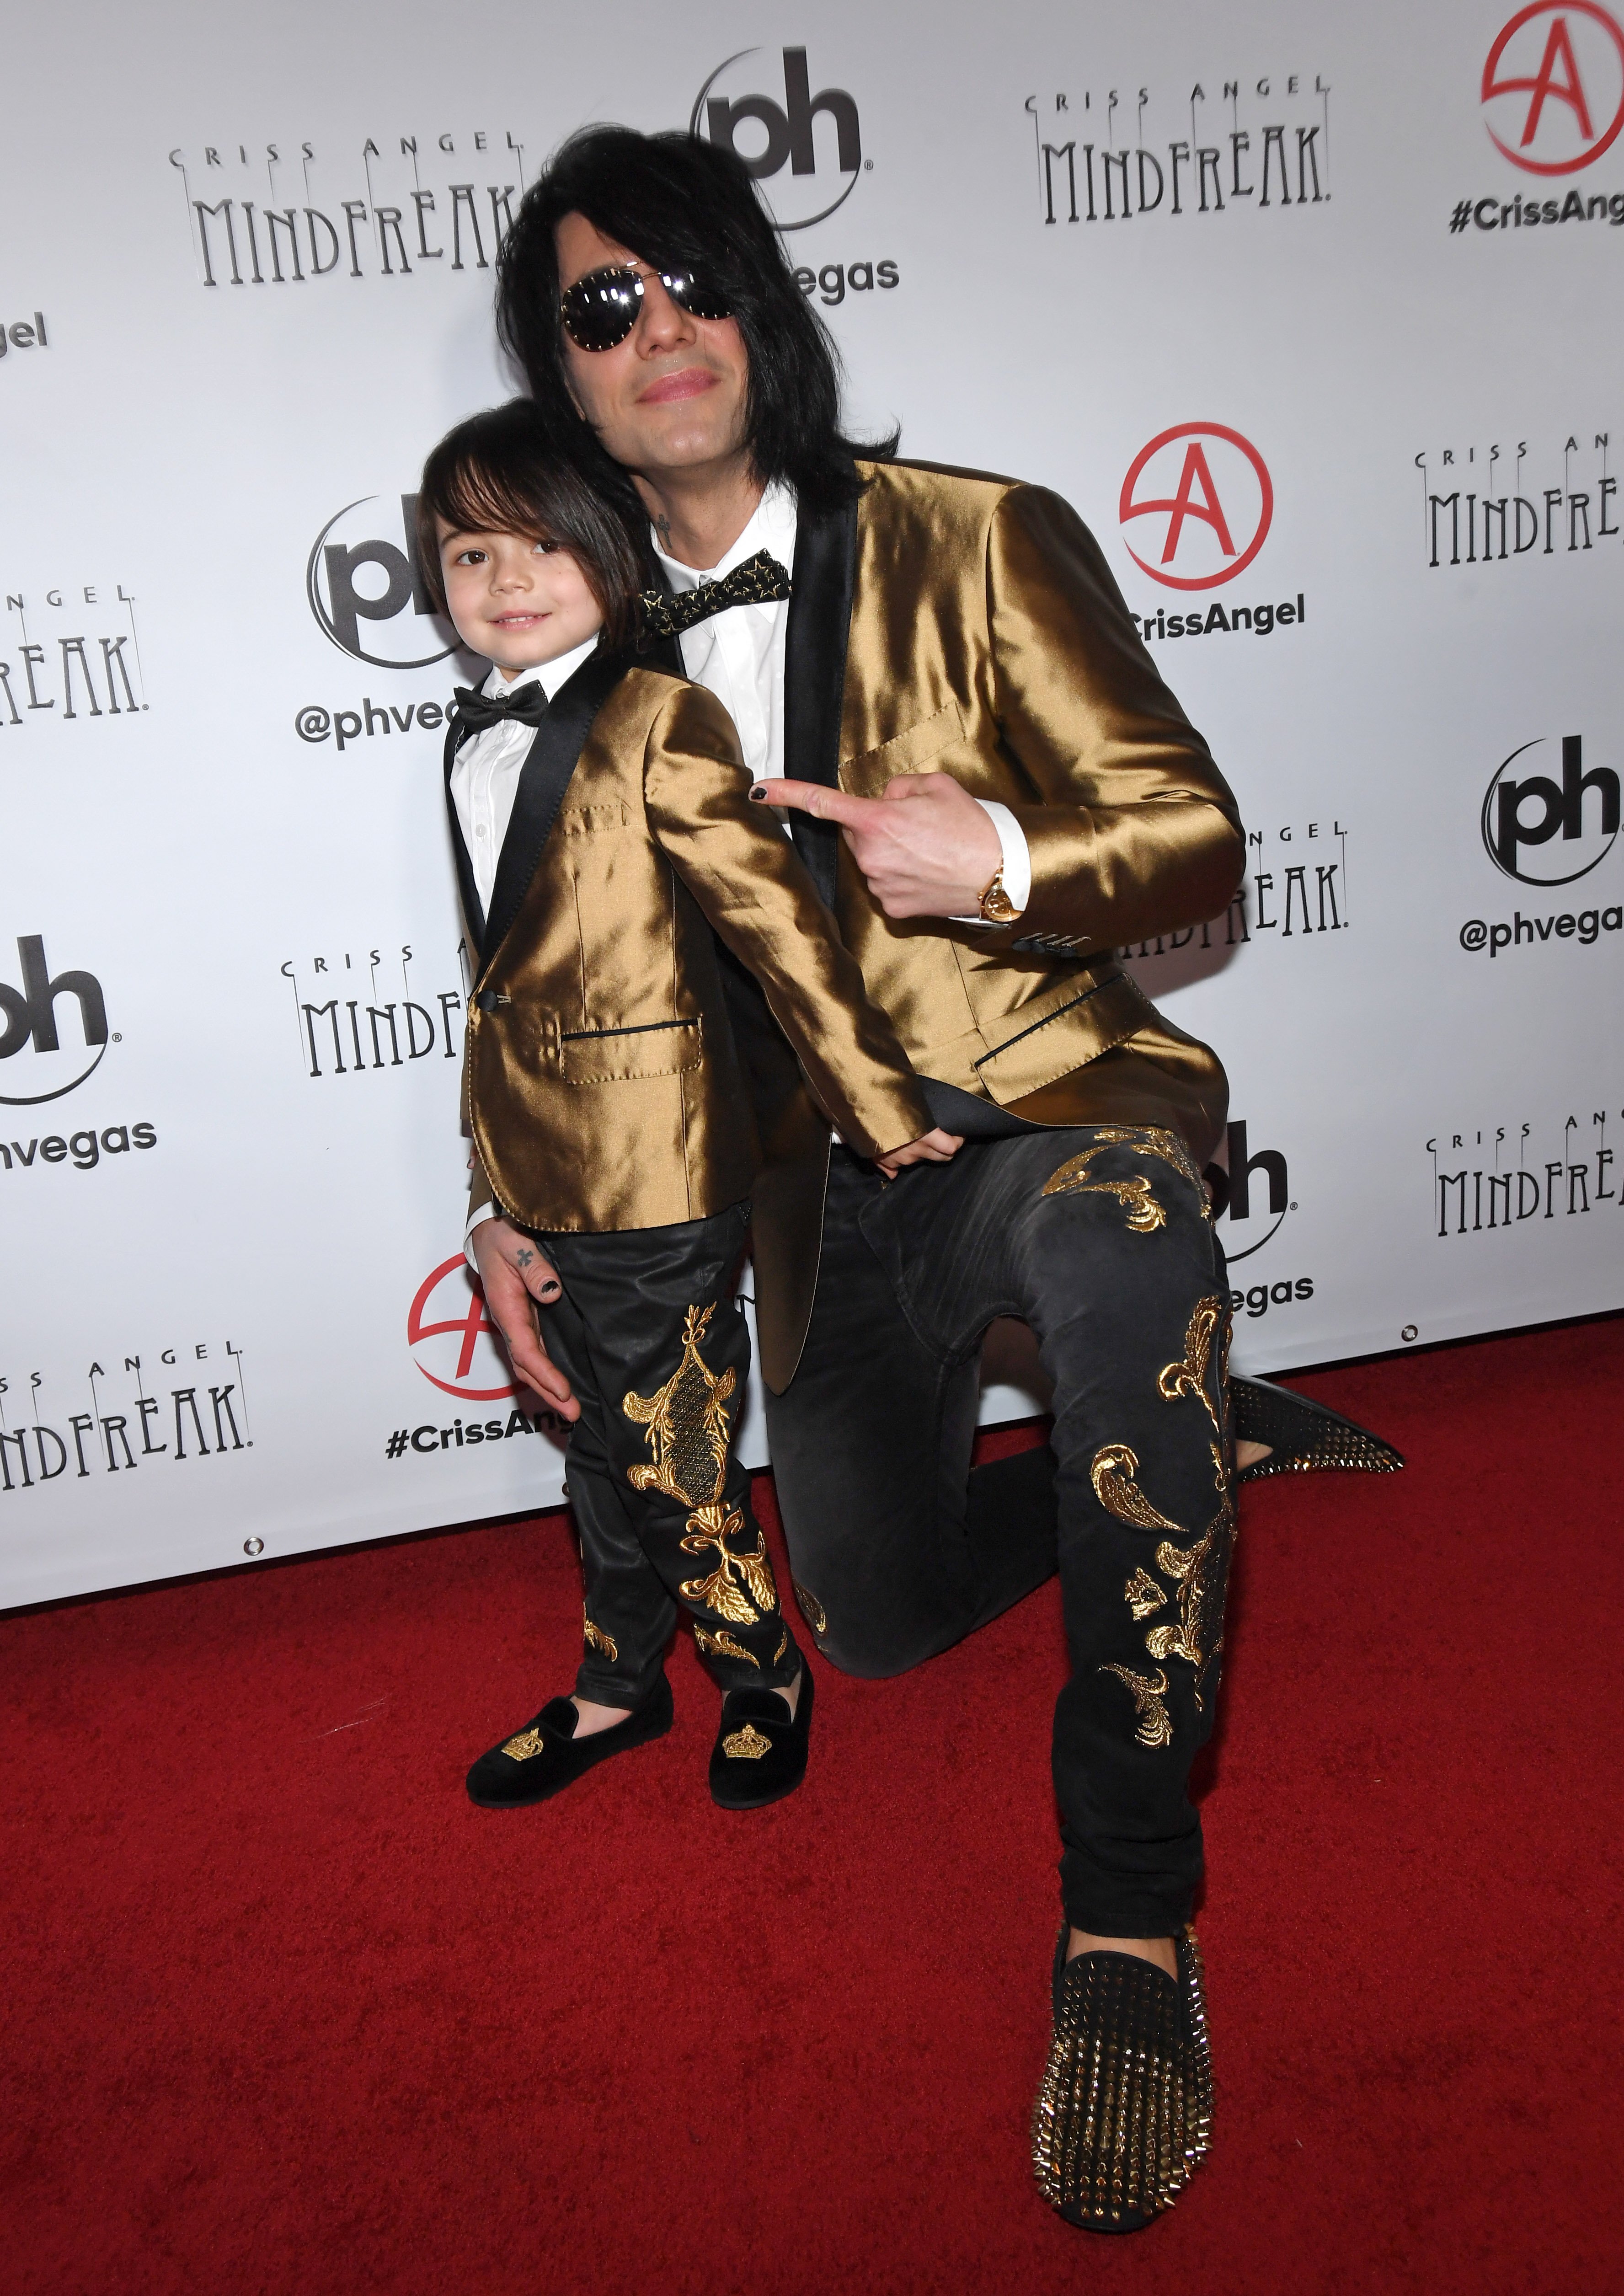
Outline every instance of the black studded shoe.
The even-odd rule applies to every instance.
[[[620,1751],[652,1742],[670,1730],[674,1700],[664,1674],[643,1706],[627,1713],[625,1721],[577,1740],[573,1733],[579,1715],[570,1697],[550,1700],[529,1726],[482,1756],[469,1771],[466,1783],[469,1799],[483,1808],[510,1808],[534,1805],[566,1789],[594,1767]]]
[[[1405,1465],[1404,1458],[1392,1446],[1340,1414],[1299,1393],[1267,1382],[1250,1380],[1231,1374],[1228,1388],[1234,1439],[1269,1445],[1270,1456],[1239,1471],[1235,1480],[1243,1482],[1284,1474],[1341,1470],[1381,1473],[1395,1472]]]
[[[1033,2155],[1038,2181],[1046,2199],[1073,2225],[1105,2234],[1140,2230],[1170,2207],[1210,2146],[1212,2086],[1200,1951],[1193,1927],[1175,1939],[1178,1980],[1137,1956],[1101,1950],[1065,1960],[1070,1927],[1062,1924],[1054,1970],[1054,2035],[1032,2117]]]
[[[730,1692],[724,1700],[718,1733],[709,1761],[709,1780],[712,1799],[722,1808],[743,1811],[764,1807],[790,1794],[800,1785],[806,1773],[814,1692],[813,1676],[803,1660],[795,1716],[791,1718],[778,1691],[748,1688]]]

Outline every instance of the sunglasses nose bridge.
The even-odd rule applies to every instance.
[[[645,339],[660,346],[692,336],[693,332],[693,317],[662,274],[652,271],[637,274],[637,306],[633,329]]]

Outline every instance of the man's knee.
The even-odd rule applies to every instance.
[[[889,1640],[860,1632],[842,1633],[832,1624],[816,1638],[818,1653],[841,1673],[863,1680],[886,1680],[902,1675],[945,1649],[957,1635],[940,1639],[911,1636]]]

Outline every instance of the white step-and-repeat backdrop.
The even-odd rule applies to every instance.
[[[694,127],[750,157],[807,291],[841,343],[858,427],[904,422],[904,451],[1048,482],[1094,525],[1155,656],[1237,788],[1251,839],[1245,895],[1226,916],[1130,954],[1169,1013],[1221,1047],[1234,1086],[1221,1229],[1237,1287],[1237,1363],[1280,1367],[1619,1305],[1624,1070],[1614,1029],[1624,939],[1619,619],[1623,587],[1624,30],[1617,0],[1109,6],[1094,0],[877,10],[844,0],[452,12],[419,0],[94,4],[25,16],[9,33],[0,349],[5,505],[0,529],[0,1604],[492,1514],[557,1497],[560,1451],[521,1411],[459,1258],[464,1160],[455,1091],[467,982],[440,809],[441,716],[460,666],[414,574],[406,507],[425,449],[455,418],[511,392],[491,337],[492,261],[514,203],[559,138],[591,119]]]

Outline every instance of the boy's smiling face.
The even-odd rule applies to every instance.
[[[440,565],[449,616],[464,643],[473,652],[490,659],[507,678],[565,654],[595,635],[603,623],[603,612],[575,556],[557,543],[513,532],[463,533],[454,530],[439,523]]]

